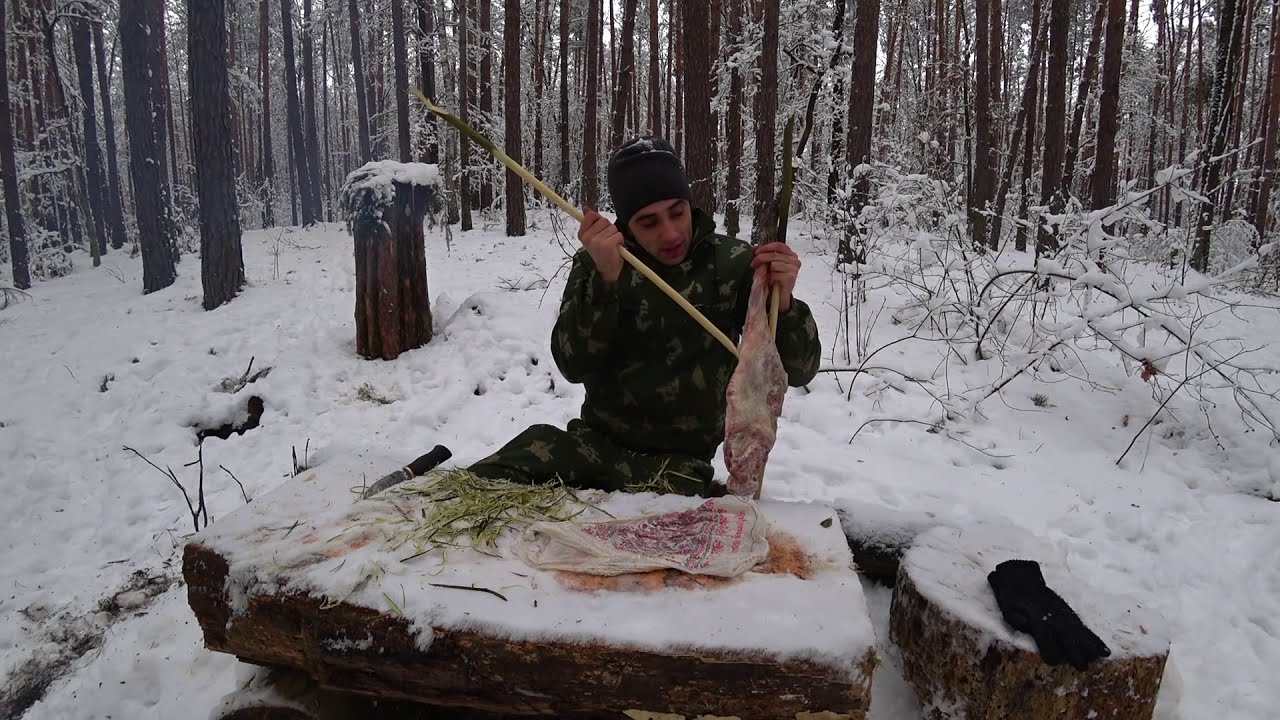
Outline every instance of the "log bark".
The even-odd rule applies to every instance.
[[[1036,652],[1014,642],[1004,626],[992,597],[980,628],[972,618],[981,606],[968,596],[960,601],[969,605],[962,610],[935,599],[940,593],[925,589],[947,581],[919,569],[936,563],[917,563],[913,556],[924,544],[918,539],[901,563],[890,611],[890,639],[901,649],[903,675],[918,694],[926,720],[942,720],[958,715],[971,720],[1021,720],[1025,718],[1053,718],[1057,720],[1086,720],[1096,718],[1151,719],[1167,658],[1168,644],[1160,654],[1132,650],[1119,645],[1128,639],[1101,631],[1114,653],[1081,672],[1068,665],[1050,666]],[[939,546],[948,547],[962,567],[966,557],[997,556],[1005,548],[977,550],[968,540],[972,533],[947,528],[925,533],[948,532],[950,540],[928,543],[934,553]],[[954,586],[957,593],[982,592],[986,585],[986,569],[973,564],[973,575]],[[1096,597],[1101,594],[1091,588],[1078,588],[1078,592],[1064,596],[1087,624],[1103,622],[1075,600],[1079,597]],[[1146,626],[1136,618],[1122,632],[1136,636],[1140,633],[1163,636],[1164,629],[1148,618]],[[1050,571],[1045,567],[1046,580],[1058,591]]]
[[[424,345],[431,340],[433,333],[426,272],[423,220],[435,198],[435,190],[429,186],[396,182],[389,202],[382,201],[378,193],[352,190],[379,170],[367,166],[353,173],[343,196],[355,245],[356,289],[355,316],[357,353],[364,358],[392,360],[404,352]]]
[[[200,623],[208,649],[233,654],[252,663],[298,669],[317,681],[321,688],[374,698],[529,717],[618,718],[626,709],[679,713],[691,718],[700,714],[783,720],[831,710],[837,717],[864,718],[870,706],[870,678],[876,660],[868,654],[859,664],[866,687],[832,676],[829,668],[807,660],[773,662],[743,655],[644,651],[592,643],[514,640],[484,635],[478,632],[437,629],[428,649],[422,650],[406,619],[343,603],[324,608],[322,599],[301,595],[265,595],[251,598],[245,611],[233,618],[225,591],[229,568],[228,559],[196,542],[185,546],[184,567],[189,603]],[[356,649],[348,640],[354,637],[369,639]]]

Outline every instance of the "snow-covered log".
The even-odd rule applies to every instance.
[[[406,351],[427,344],[433,335],[425,255],[423,222],[428,210],[439,202],[439,174],[436,165],[379,161],[366,164],[349,175],[343,190],[348,228],[353,236],[356,274],[356,350],[364,358],[390,360]]]
[[[1052,718],[1056,720],[1148,720],[1152,717],[1170,645],[1170,635],[1160,614],[1142,606],[1140,599],[1109,594],[1088,585],[1065,568],[1058,551],[1016,528],[980,523],[968,528],[940,527],[921,533],[903,558],[891,607],[889,636],[900,648],[904,676],[917,692],[927,720],[962,717],[972,720],[1024,720],[1028,718]],[[999,562],[1014,558],[1039,561],[1047,583],[1111,649],[1111,656],[1095,662],[1084,672],[1065,664],[1051,667],[1042,660],[1031,637],[1011,630],[1003,620],[986,576]]]
[[[352,498],[361,476],[376,477],[395,464],[339,458],[318,466],[221,519],[192,538],[183,554],[189,602],[209,648],[254,664],[297,669],[326,691],[511,715],[555,717],[621,717],[626,711],[789,719],[830,710],[837,717],[864,718],[870,706],[872,674],[877,663],[874,632],[847,545],[833,511],[821,505],[764,501],[757,506],[768,526],[769,556],[752,570],[731,579],[664,571],[605,577],[536,569],[524,563],[506,541],[487,553],[454,547],[445,554],[414,558],[414,547],[393,547],[382,527],[402,517],[383,516],[392,500]],[[587,516],[624,517],[686,509],[701,499],[665,495],[600,493]]]

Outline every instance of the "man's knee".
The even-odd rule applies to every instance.
[[[492,454],[470,465],[467,469],[475,474],[485,477],[531,483],[546,482],[554,479],[557,473],[555,466],[557,457],[570,437],[565,430],[548,424],[535,424],[523,430]]]

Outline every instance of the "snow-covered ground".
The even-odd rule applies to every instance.
[[[186,503],[172,481],[138,455],[168,469],[194,494],[198,476],[195,428],[241,420],[249,393],[266,400],[260,428],[203,444],[204,481],[209,517],[215,522],[245,503],[235,475],[250,498],[270,491],[293,472],[293,456],[311,467],[361,449],[408,460],[442,442],[460,464],[477,459],[532,422],[564,423],[576,413],[582,390],[559,377],[547,347],[572,232],[558,244],[545,214],[533,215],[540,225],[523,238],[505,238],[499,221],[453,237],[450,250],[439,227],[429,231],[427,259],[438,338],[392,362],[365,361],[354,354],[354,260],[343,227],[252,231],[244,239],[248,286],[235,302],[211,312],[201,311],[198,257],[184,258],[174,287],[143,297],[140,261],[113,252],[96,271],[83,256],[74,275],[38,285],[29,299],[0,312],[0,543],[0,672],[5,700],[30,706],[25,719],[199,717],[233,687],[236,660],[206,651],[179,580],[181,547],[193,524]],[[1210,407],[1184,392],[1170,404],[1174,416],[1147,430],[1120,466],[1115,462],[1159,404],[1148,385],[1108,351],[1079,350],[1075,367],[1020,376],[947,434],[895,421],[863,424],[872,419],[929,419],[932,397],[891,373],[863,373],[847,398],[849,374],[824,373],[807,389],[789,393],[764,488],[767,496],[933,513],[950,521],[1002,518],[1052,543],[1075,578],[1110,592],[1137,596],[1166,617],[1174,641],[1156,715],[1166,720],[1271,719],[1280,703],[1274,668],[1280,667],[1280,506],[1257,495],[1280,492],[1280,451],[1262,431],[1246,432],[1233,405]],[[799,228],[791,240],[805,262],[797,293],[815,308],[829,365],[845,366],[833,349],[842,294],[828,252]],[[900,343],[878,354],[874,363],[921,377],[944,377],[954,387],[987,385],[1005,370],[996,362],[962,364],[940,344]],[[918,718],[919,704],[898,673],[887,633],[890,591],[867,582],[867,603],[887,663],[877,671],[871,716],[877,720]],[[1280,310],[1254,297],[1251,306],[1216,315],[1212,332],[1270,346],[1249,358],[1254,366],[1280,367]],[[873,295],[868,307],[890,304],[872,333],[872,349],[903,333],[887,319],[900,297],[887,290]],[[235,395],[218,390],[221,380],[242,375],[250,360],[270,373]]]

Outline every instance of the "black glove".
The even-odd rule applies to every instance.
[[[1030,634],[1034,639],[1044,662],[1054,666],[1067,662],[1079,670],[1086,670],[1090,662],[1111,655],[1110,650],[1101,639],[1084,625],[1076,614],[1056,592],[1046,586],[1038,563],[1026,560],[1009,560],[1001,563],[988,576],[988,581],[994,591],[997,603],[1006,622],[1016,630]]]

